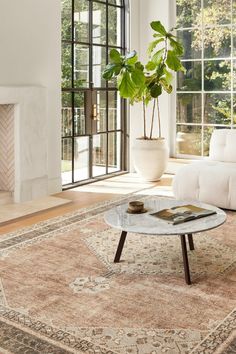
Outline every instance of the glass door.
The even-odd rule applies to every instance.
[[[102,77],[102,72],[108,62],[110,49],[115,48],[124,54],[125,48],[124,38],[125,18],[125,8],[122,0],[62,0],[62,179],[63,185],[71,185],[107,176],[125,169],[124,147],[125,143],[125,103],[120,98],[117,91],[115,82],[106,82]]]

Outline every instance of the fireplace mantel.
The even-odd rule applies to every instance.
[[[46,88],[37,86],[0,86],[0,104],[10,104],[14,105],[14,151],[15,171],[14,194],[14,202],[21,202],[28,201],[48,195],[48,154],[47,149],[48,142],[47,115],[47,92]]]

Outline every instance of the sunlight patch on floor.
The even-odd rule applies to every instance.
[[[172,195],[172,189],[171,185],[173,176],[171,175],[163,175],[160,181],[156,182],[146,182],[141,179],[136,173],[131,173],[96,182],[73,189],[73,191],[83,192],[98,193],[121,194],[125,194],[134,193],[151,195],[156,193],[159,195],[163,195],[167,196]]]

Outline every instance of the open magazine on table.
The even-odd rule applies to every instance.
[[[193,205],[189,204],[189,205],[176,206],[168,209],[164,209],[149,215],[159,218],[168,222],[174,225],[178,224],[197,219],[211,215],[216,214],[216,211],[203,208]]]

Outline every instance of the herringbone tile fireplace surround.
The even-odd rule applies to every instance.
[[[0,105],[0,191],[9,191],[13,192],[14,190],[14,130],[14,105],[10,104]]]
[[[10,86],[6,87],[0,86],[0,192],[11,192],[14,202],[22,202],[34,200],[48,195],[48,143],[47,120],[46,93],[46,89],[39,86]]]

